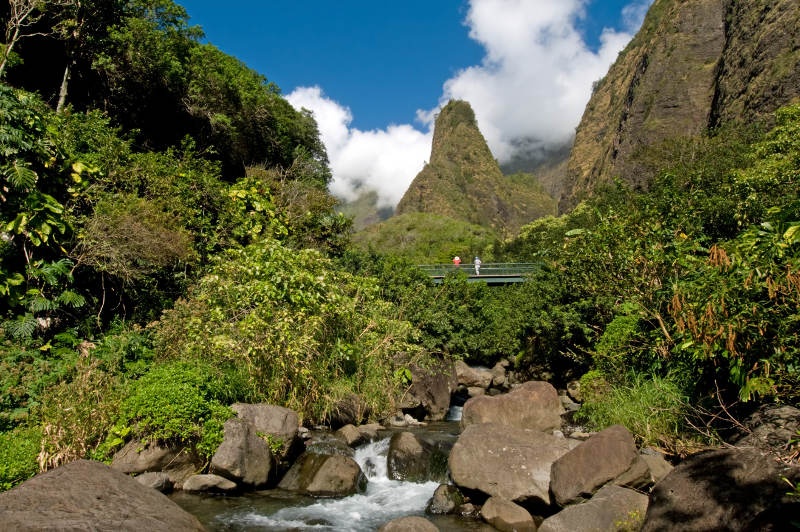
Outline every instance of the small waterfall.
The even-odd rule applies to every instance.
[[[339,499],[321,499],[306,505],[285,507],[270,514],[251,509],[244,513],[229,514],[224,516],[225,530],[248,530],[281,531],[291,530],[354,531],[375,530],[389,520],[408,515],[422,515],[426,505],[438,485],[437,482],[416,483],[392,480],[387,476],[387,456],[390,440],[386,438],[360,447],[355,451],[355,459],[368,479],[367,492]]]

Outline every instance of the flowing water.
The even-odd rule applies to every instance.
[[[334,531],[339,532],[376,530],[385,523],[395,518],[412,515],[424,515],[424,510],[439,482],[431,481],[416,483],[388,479],[387,458],[389,437],[359,447],[355,453],[355,459],[368,479],[368,486],[364,493],[336,499],[319,499],[291,494],[281,490],[265,490],[241,496],[219,496],[197,495],[178,492],[171,498],[186,510],[193,514],[211,531]],[[410,430],[431,441],[454,443],[458,433],[458,424],[450,421]],[[478,523],[461,522],[454,517],[439,517],[434,519],[441,530],[478,530],[484,527]],[[457,419],[459,412],[453,411],[448,419]]]

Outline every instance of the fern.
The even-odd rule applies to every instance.
[[[86,300],[85,300],[84,296],[70,290],[66,290],[58,296],[57,301],[60,305],[66,305],[70,306],[74,308],[79,308],[85,305]]]
[[[5,178],[14,188],[22,190],[28,190],[34,188],[38,177],[36,173],[19,160],[17,159],[12,162],[0,167],[0,171]]]
[[[22,339],[31,338],[37,327],[37,319],[31,314],[19,315],[14,319],[3,322],[2,326],[6,333],[13,338],[18,339]]]

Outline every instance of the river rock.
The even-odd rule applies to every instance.
[[[561,415],[564,411],[557,392],[555,388],[547,382],[539,381],[531,381],[522,384],[515,388],[509,393],[497,396],[484,396],[471,398],[465,404],[462,411],[461,426],[465,427],[469,425],[490,422],[520,429],[529,429],[541,431],[551,431],[561,426]]]
[[[481,510],[481,515],[484,520],[501,532],[536,532],[537,526],[529,512],[522,507],[508,500],[498,497],[490,497],[484,504]]]
[[[223,441],[211,459],[210,473],[216,474],[238,483],[257,488],[267,484],[272,467],[273,457],[267,442],[257,435],[255,427],[250,423],[240,418],[233,418],[225,421]]]
[[[800,509],[798,503],[784,498],[788,487],[781,477],[786,477],[796,482],[798,477],[797,468],[788,469],[780,466],[773,460],[752,449],[734,449],[710,450],[690,456],[678,465],[662,480],[655,485],[650,495],[650,501],[642,531],[649,532],[672,530],[698,531],[703,530],[737,531],[742,530],[791,530],[793,522],[800,522]]]
[[[183,490],[187,492],[221,493],[222,494],[235,492],[238,488],[236,483],[228,479],[218,475],[212,474],[198,474],[188,478],[184,483]]]
[[[371,412],[371,409],[362,397],[355,394],[350,394],[336,401],[328,413],[326,421],[331,428],[335,429],[348,424],[359,425],[366,420]]]
[[[538,528],[539,532],[575,532],[609,530],[639,530],[647,508],[648,500],[647,496],[634,490],[610,484],[600,489],[589,501],[569,506],[558,513],[545,519]],[[663,532],[675,530],[690,530],[680,526],[665,530]]]
[[[490,496],[499,496],[511,501],[523,504],[527,502],[550,504],[550,475],[552,463],[570,451],[567,440],[536,430],[522,429],[491,423],[468,425],[461,434],[451,450],[448,462],[453,482],[460,487],[479,491]]]
[[[455,514],[457,510],[465,501],[464,495],[455,486],[447,484],[440,484],[436,489],[426,508],[426,513],[433,515]]]
[[[417,516],[409,516],[392,520],[379,528],[379,532],[438,532],[439,528],[425,518]]]
[[[134,477],[139,483],[143,485],[164,493],[170,492],[173,488],[173,484],[166,473],[160,472],[146,472]]]
[[[398,432],[391,437],[387,456],[388,477],[394,480],[402,480],[414,482],[423,482],[429,480],[447,480],[447,451],[440,448],[440,446],[427,441],[410,432]]]
[[[614,425],[596,434],[553,463],[551,477],[551,488],[555,501],[562,507],[589,497],[603,485],[628,471],[638,458],[637,448],[630,432],[623,425]]]
[[[442,361],[430,367],[411,366],[412,381],[410,386],[403,395],[399,403],[400,408],[417,419],[439,421],[444,419],[449,409],[451,397],[458,384],[455,369],[452,363],[448,361]]]
[[[188,447],[180,446],[164,446],[153,443],[144,443],[138,440],[132,440],[116,453],[112,459],[111,468],[126,474],[137,475],[148,472],[163,472],[167,474],[170,481],[176,489],[180,489],[185,480],[203,469],[204,463],[202,459]]]
[[[196,531],[205,530],[199,521],[160,492],[144,486],[128,475],[98,462],[79,460],[34,477],[11,490],[0,494],[0,527],[5,530],[20,532],[50,530],[145,530],[149,532]]]
[[[284,407],[264,403],[256,404],[236,403],[230,407],[237,413],[237,417],[252,424],[255,429],[256,434],[262,435],[272,442],[270,446],[276,460],[280,462],[293,460],[300,452],[298,430],[300,425],[298,414],[292,410]]]
[[[461,360],[457,360],[454,364],[457,378],[457,384],[468,388],[472,387],[476,387],[484,389],[488,389],[491,385],[493,378],[492,371],[486,368],[471,367]]]
[[[353,447],[357,446],[365,441],[364,435],[354,425],[348,424],[340,428],[335,432],[336,436],[342,439],[348,446]]]
[[[367,480],[357,462],[351,457],[339,455],[325,455],[305,452],[289,470],[278,485],[279,488],[314,496],[329,497],[342,497],[366,490]]]

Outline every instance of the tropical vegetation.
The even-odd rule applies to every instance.
[[[272,82],[203,41],[184,9],[170,0],[84,1],[10,3],[33,9],[24,21],[6,17],[0,68],[0,489],[6,489],[43,470],[83,457],[105,460],[131,438],[192,446],[203,456],[213,455],[232,403],[265,401],[294,408],[307,423],[327,423],[340,403],[357,396],[365,420],[391,414],[412,366],[452,357],[487,366],[507,358],[521,377],[547,379],[560,386],[583,375],[587,423],[625,423],[641,441],[678,451],[694,433],[714,438],[719,413],[765,402],[797,402],[800,337],[800,104],[779,110],[774,128],[732,127],[652,147],[641,155],[658,172],[648,191],[631,191],[620,185],[604,190],[566,215],[534,219],[513,238],[500,242],[471,226],[447,226],[448,241],[424,233],[444,231],[442,219],[428,228],[411,218],[419,247],[352,245],[350,224],[326,189],[332,174],[312,114],[292,109]],[[435,286],[414,264],[481,251],[485,260],[541,263],[525,284],[493,289],[456,273]],[[64,58],[58,69],[48,57]]]

